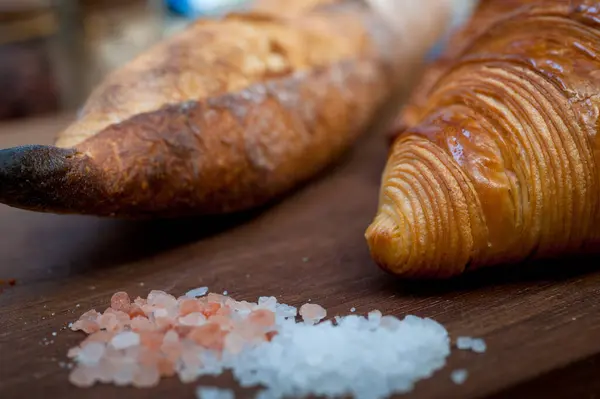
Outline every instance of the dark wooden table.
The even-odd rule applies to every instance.
[[[385,162],[385,142],[379,135],[365,140],[337,166],[277,204],[251,214],[224,218],[161,222],[127,222],[83,217],[46,215],[0,207],[0,279],[17,278],[17,284],[0,294],[0,398],[159,397],[192,397],[196,384],[183,385],[176,379],[163,380],[156,389],[144,390],[99,386],[83,391],[67,383],[67,372],[57,364],[65,359],[67,349],[82,340],[82,334],[60,329],[89,308],[105,309],[112,293],[122,289],[133,295],[145,295],[151,289],[161,289],[177,294],[204,284],[217,292],[225,290],[238,299],[255,300],[260,295],[274,295],[282,302],[298,305],[309,299],[326,307],[330,315],[347,314],[352,306],[362,313],[378,307],[384,314],[430,316],[444,324],[452,336],[469,335],[485,337],[489,349],[484,355],[454,350],[448,365],[429,380],[421,382],[410,398],[534,398],[591,398],[600,393],[600,272],[593,271],[598,259],[574,259],[541,262],[534,265],[488,270],[446,282],[401,282],[379,271],[369,258],[363,234],[375,210],[380,172]],[[54,133],[68,121],[64,118],[48,118],[0,127],[0,148],[23,143],[51,143]],[[463,386],[453,385],[448,376],[456,368],[468,368],[469,378]],[[233,386],[231,378],[226,376],[211,382]]]

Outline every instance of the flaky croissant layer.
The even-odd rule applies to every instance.
[[[599,200],[600,196],[598,130],[600,101],[600,9],[585,1],[560,1],[490,0],[483,2],[469,25],[454,38],[446,55],[429,69],[398,122],[396,138],[383,176],[379,210],[366,235],[374,259],[384,268],[404,276],[445,277],[461,273],[466,269],[564,254],[585,250],[598,241],[600,230]]]

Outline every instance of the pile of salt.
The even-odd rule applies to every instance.
[[[222,295],[210,293],[203,287],[189,292],[179,299],[161,291],[151,291],[147,299],[138,298],[131,302],[126,293],[118,293],[113,296],[110,307],[102,314],[92,310],[85,313],[71,328],[91,334],[80,346],[69,351],[69,355],[77,364],[70,376],[71,382],[81,387],[90,386],[97,382],[148,387],[156,385],[162,377],[178,375],[182,382],[191,382],[204,375],[217,375],[228,368],[243,387],[264,386],[259,396],[264,399],[307,395],[340,396],[351,395],[358,398],[373,399],[386,397],[393,393],[410,391],[416,381],[430,376],[444,365],[450,350],[448,334],[441,325],[432,320],[409,316],[402,320],[373,311],[366,317],[352,315],[335,318],[335,322],[322,320],[326,317],[326,310],[317,304],[305,304],[299,310],[304,322],[297,322],[297,308],[278,303],[275,297],[260,297],[257,303],[238,301]],[[231,398],[232,392],[200,387],[197,394],[202,398]]]

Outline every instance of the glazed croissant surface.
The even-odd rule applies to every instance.
[[[454,36],[445,55],[429,68],[395,126],[396,137],[383,175],[378,213],[366,233],[372,256],[381,267],[399,275],[425,277],[446,277],[462,273],[467,269],[588,250],[600,240],[599,122],[600,102],[600,9],[594,1],[484,0],[468,25]]]
[[[161,43],[109,75],[90,96],[77,120],[59,135],[55,146],[27,146],[0,151],[0,202],[16,207],[40,211],[134,218],[143,217],[178,217],[239,211],[264,204],[317,173],[348,148],[412,66],[414,60],[420,58],[442,31],[450,10],[450,0],[424,0],[419,11],[430,16],[428,24],[419,23],[414,13],[397,14],[397,25],[412,29],[418,38],[408,41],[405,32],[369,2],[346,0],[289,0],[278,2],[263,0],[254,9],[217,20],[199,20],[181,33]]]

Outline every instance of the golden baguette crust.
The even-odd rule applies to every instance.
[[[466,269],[581,251],[598,243],[600,231],[600,199],[598,127],[600,108],[600,56],[600,9],[587,1],[512,1],[489,0],[484,2],[469,25],[457,35],[443,60],[432,66],[414,93],[411,104],[403,113],[396,128],[399,136],[394,143],[383,177],[378,212],[366,235],[374,259],[385,269],[404,276],[443,277],[459,274]]]
[[[238,92],[254,84],[272,79],[285,78],[301,71],[333,65],[346,59],[368,57],[374,54],[363,21],[348,12],[337,15],[315,15],[303,18],[287,19],[253,13],[249,14],[231,15],[222,20],[200,20],[180,34],[168,39],[108,76],[93,92],[83,108],[78,121],[61,134],[57,141],[58,147],[73,147],[106,128],[122,122],[135,115],[159,110],[163,106],[200,100],[225,94]]]

